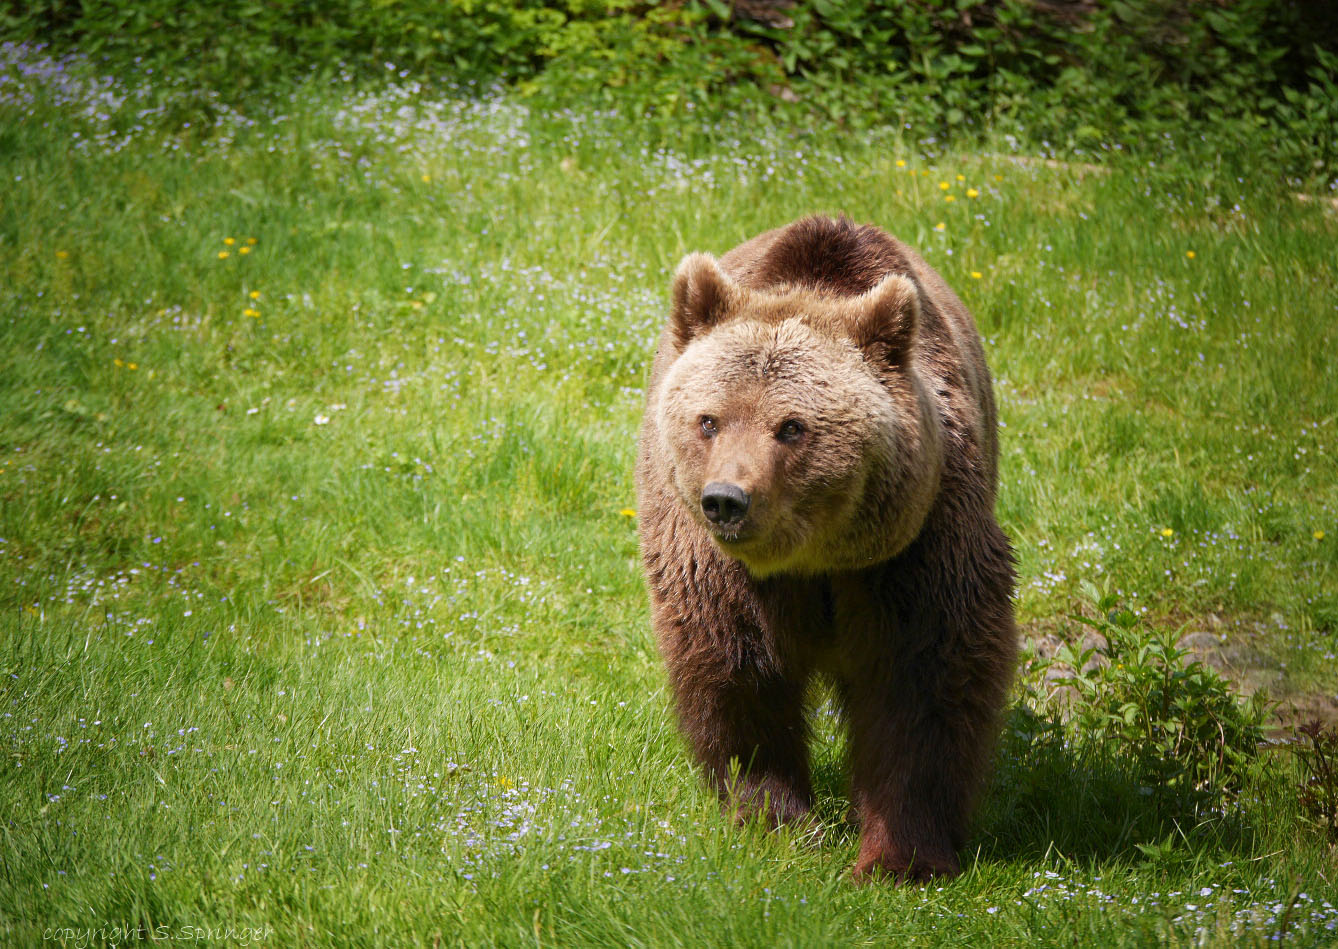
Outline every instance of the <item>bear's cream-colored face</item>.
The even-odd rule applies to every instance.
[[[892,402],[860,361],[854,348],[822,337],[796,318],[774,325],[736,321],[689,345],[664,380],[658,426],[674,465],[673,478],[681,500],[724,551],[760,576],[781,572],[821,572],[825,537],[853,516],[875,455],[891,427]],[[719,486],[714,510],[707,486]]]
[[[832,301],[809,293],[769,294],[748,292],[731,281],[703,254],[686,259],[676,280],[673,325],[684,345],[659,386],[656,412],[663,456],[671,461],[673,483],[684,506],[722,550],[759,578],[778,573],[819,573],[861,565],[886,554],[883,538],[868,538],[881,527],[865,523],[871,491],[896,483],[922,452],[920,399],[916,396],[896,398],[875,362],[887,358],[909,360],[916,316],[913,285],[904,280],[859,298]]]

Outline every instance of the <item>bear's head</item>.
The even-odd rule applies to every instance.
[[[676,354],[657,391],[656,425],[673,484],[682,503],[725,554],[740,561],[755,578],[782,573],[819,574],[868,566],[898,555],[918,534],[937,490],[942,464],[940,426],[915,362],[921,303],[917,286],[909,277],[892,273],[862,296],[832,295],[800,287],[764,291],[749,289],[733,280],[709,254],[691,254],[676,271],[667,341]]]

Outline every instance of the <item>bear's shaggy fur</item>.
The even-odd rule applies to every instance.
[[[876,227],[811,216],[749,240],[719,259],[697,253],[684,258],[674,278],[672,307],[651,371],[637,467],[641,546],[658,640],[667,665],[682,731],[715,786],[746,814],[761,808],[776,822],[803,819],[812,804],[804,704],[809,680],[820,672],[834,682],[848,728],[851,798],[862,825],[856,879],[883,873],[902,881],[955,874],[974,799],[987,769],[1016,654],[1011,548],[995,520],[996,410],[978,333],[968,312],[935,271],[910,249]]]

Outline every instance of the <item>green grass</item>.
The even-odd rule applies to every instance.
[[[1020,618],[1031,632],[1062,631],[1080,580],[1109,581],[1150,621],[1220,630],[1229,648],[1251,651],[1279,693],[1330,693],[1338,665],[1338,371],[1338,216],[1255,183],[1221,203],[1192,174],[1117,162],[1101,174],[998,155],[942,153],[887,135],[855,141],[839,130],[681,128],[656,136],[614,115],[532,112],[506,98],[467,103],[390,89],[313,89],[202,134],[161,134],[133,97],[98,119],[65,74],[0,86],[0,728],[0,934],[9,944],[127,942],[161,932],[278,945],[1183,945],[1326,944],[1338,923],[1331,851],[1299,817],[1285,755],[1273,753],[1230,816],[1154,837],[1137,789],[1084,753],[1035,741],[1017,710],[960,881],[924,889],[854,888],[844,878],[856,847],[833,741],[817,754],[822,844],[728,825],[675,734],[638,572],[631,471],[645,375],[674,264],[688,250],[724,251],[749,235],[812,211],[845,210],[917,245],[973,309],[987,343],[1002,411],[1000,515],[1021,557]]]

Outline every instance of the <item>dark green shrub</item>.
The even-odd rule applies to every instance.
[[[1066,721],[1073,741],[1102,747],[1125,765],[1131,777],[1160,804],[1193,804],[1218,809],[1226,798],[1238,793],[1263,740],[1264,705],[1260,699],[1239,700],[1223,678],[1176,645],[1176,633],[1146,627],[1112,595],[1099,593],[1089,581],[1083,588],[1096,617],[1076,615],[1072,618],[1097,630],[1106,646],[1078,651],[1065,643],[1050,662],[1065,670],[1059,682],[1073,691]]]

